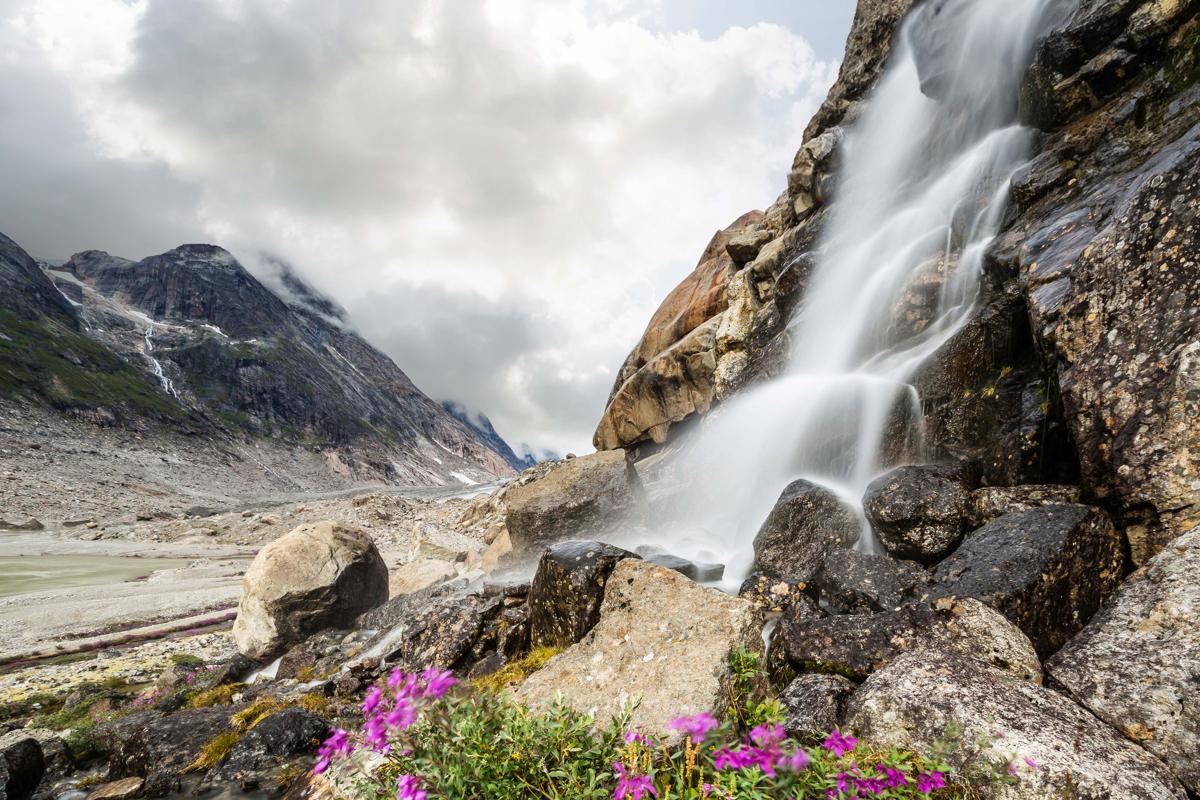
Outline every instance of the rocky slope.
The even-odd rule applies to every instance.
[[[280,293],[272,292],[224,250],[210,245],[189,245],[135,262],[94,251],[79,253],[62,265],[40,267],[11,240],[0,236],[0,278],[4,286],[0,348],[0,385],[5,403],[37,409],[49,407],[71,418],[164,436],[181,435],[234,448],[240,442],[260,442],[265,449],[302,448],[320,456],[331,479],[427,485],[480,483],[513,472],[511,450],[495,435],[490,442],[421,392],[392,361],[353,332],[341,309],[303,284],[285,265],[277,264]]]

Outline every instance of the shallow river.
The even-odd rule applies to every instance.
[[[100,585],[123,582],[147,576],[156,570],[183,566],[188,563],[188,559],[146,558],[83,554],[53,554],[49,555],[0,555],[0,598],[40,590]]]

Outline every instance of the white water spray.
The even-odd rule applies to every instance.
[[[1027,156],[1031,136],[1016,123],[1018,85],[1037,34],[1050,12],[1063,13],[1066,0],[927,0],[905,22],[885,72],[844,142],[836,195],[802,306],[791,323],[791,362],[784,376],[747,392],[715,411],[674,463],[676,473],[693,483],[685,499],[669,510],[670,522],[655,524],[656,540],[681,556],[726,563],[726,584],[734,587],[752,566],[752,540],[784,486],[800,476],[829,487],[857,509],[867,484],[887,467],[880,454],[891,430],[918,429],[920,398],[911,383],[918,368],[966,323],[975,308],[985,251],[1000,226],[1011,175]],[[900,311],[905,293],[930,280],[940,285],[935,310],[923,324],[906,323]],[[864,520],[859,549],[876,550],[875,540]]]

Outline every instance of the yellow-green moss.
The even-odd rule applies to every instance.
[[[286,708],[290,705],[277,697],[265,696],[256,700],[249,706],[233,715],[230,720],[235,730],[244,731],[250,730],[268,716]]]
[[[191,696],[186,704],[190,708],[205,708],[220,705],[227,705],[231,703],[233,696],[244,688],[244,684],[226,684],[201,691]]]
[[[209,740],[202,748],[200,753],[193,762],[184,768],[182,772],[187,773],[207,770],[221,762],[242,737],[242,733],[237,731],[226,731]]]
[[[472,683],[473,687],[480,691],[489,692],[500,692],[512,685],[519,683],[533,673],[544,667],[549,660],[560,652],[562,648],[552,647],[541,647],[533,650],[526,656],[516,661],[510,663],[490,675],[475,679]]]

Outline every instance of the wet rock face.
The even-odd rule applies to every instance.
[[[789,735],[800,740],[813,740],[826,735],[840,723],[843,708],[847,699],[855,687],[849,680],[837,675],[805,674],[794,679],[778,698],[784,709],[784,726]]]
[[[935,604],[911,603],[898,610],[867,615],[836,616],[824,619],[783,619],[771,640],[772,662],[776,666],[784,660],[797,672],[836,674],[859,682],[910,650],[954,651],[1007,671],[1025,680],[1041,682],[1041,669],[1037,656],[1027,637],[1000,614],[972,598],[958,600],[942,599]]]
[[[286,760],[313,753],[329,732],[329,724],[303,709],[290,708],[272,715],[254,726],[230,751],[226,758],[206,776],[206,781],[215,784],[235,782],[244,789],[257,788],[272,781],[277,770]]]
[[[822,598],[834,614],[868,614],[886,610],[893,610],[906,603],[919,598],[931,577],[928,572],[915,564],[896,560],[884,554],[870,554],[849,550],[833,552],[827,557],[816,582]]]
[[[618,562],[625,558],[638,558],[635,554],[613,546],[591,541],[568,541],[553,545],[543,553],[530,588],[529,600],[532,643],[534,647],[567,647],[579,641],[598,621],[608,579]]]
[[[535,710],[546,710],[559,695],[570,708],[593,715],[602,722],[620,714],[625,703],[639,699],[630,724],[669,735],[668,721],[678,716],[703,712],[724,713],[730,678],[728,663],[731,652],[739,647],[761,652],[761,616],[749,602],[700,585],[671,570],[635,559],[620,560],[609,579],[598,623],[584,639],[551,659],[545,667],[529,677],[516,691],[516,698]]]
[[[584,537],[616,522],[620,514],[633,508],[641,494],[637,475],[628,464],[624,450],[613,450],[565,460],[556,464],[535,480],[511,487],[506,494],[507,511],[505,521],[514,549],[519,553],[557,541]]]
[[[972,527],[979,527],[1004,514],[1036,508],[1047,505],[1076,504],[1080,502],[1081,494],[1079,487],[1067,485],[1022,485],[1007,487],[985,487],[972,491],[967,510],[968,521]]]
[[[832,551],[849,549],[858,540],[862,526],[852,510],[830,491],[814,483],[801,479],[788,485],[754,539],[755,568],[770,575],[793,581],[811,583]]]
[[[802,616],[820,616],[816,601],[809,593],[815,594],[815,586],[811,590],[808,584],[801,582],[791,582],[756,571],[745,579],[739,589],[738,596],[751,601],[763,614],[791,612],[795,608]]]
[[[388,600],[388,575],[386,566],[368,532],[330,521],[301,526],[265,546],[253,560],[243,579],[243,593],[233,631],[240,652],[254,658],[268,656],[325,628],[348,628],[358,616]]]
[[[1178,779],[1193,793],[1200,793],[1200,652],[1200,531],[1179,537],[1131,577],[1090,624],[1047,663],[1047,673],[1082,705],[1166,763]]]
[[[194,761],[208,741],[230,729],[230,717],[234,710],[228,707],[183,710],[167,716],[155,711],[139,712],[104,726],[99,734],[109,757],[109,781],[130,777],[145,778],[148,794],[155,796],[178,790],[180,772]]]
[[[0,796],[8,800],[29,800],[40,785],[45,769],[42,747],[35,738],[25,738],[0,750]]]
[[[1042,800],[1053,797],[1146,800],[1184,800],[1184,791],[1161,763],[1062,695],[956,653],[907,652],[870,677],[850,699],[845,726],[857,733],[863,746],[906,748],[925,753],[945,736],[948,723],[962,726],[964,743],[1001,736],[988,755],[1003,760],[1015,754],[1021,783],[1015,786],[994,785],[983,789],[983,797],[1010,800]],[[1039,765],[1035,771],[1024,768],[1023,757],[1031,758]]]
[[[955,553],[940,564],[934,574],[936,596],[975,597],[1000,611],[1028,634],[1041,656],[1053,654],[1087,623],[1120,582],[1124,564],[1121,537],[1103,510],[1081,505],[1053,505],[1004,515],[971,534]]]
[[[864,497],[864,509],[883,547],[894,557],[912,559],[928,564],[936,562],[958,544],[964,532],[969,489],[960,481],[934,468],[915,466],[904,466],[891,471],[870,484]]]

